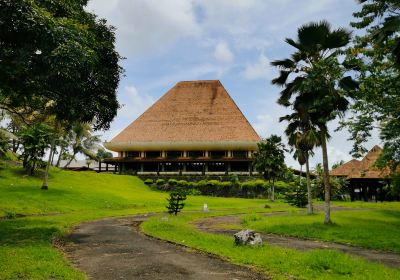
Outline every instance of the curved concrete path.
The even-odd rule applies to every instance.
[[[282,236],[274,234],[261,233],[262,239],[270,244],[300,250],[325,249],[332,249],[365,258],[370,261],[380,263],[390,267],[400,269],[400,254],[363,248],[359,247],[336,243],[316,240],[310,240],[293,237]],[[227,224],[234,225],[240,225],[241,220],[240,215],[228,215],[226,216],[220,216],[212,217],[196,221],[193,224],[199,229],[206,232],[229,235],[231,236],[239,230],[229,230],[221,229],[221,225]],[[264,214],[264,216],[281,215],[288,214],[288,212],[274,212]]]
[[[246,267],[238,266],[209,255],[197,253],[187,248],[145,236],[138,231],[138,225],[148,216],[138,216],[123,218],[110,218],[82,224],[75,228],[74,232],[65,238],[69,241],[65,247],[65,252],[77,268],[85,272],[89,278],[103,280],[107,279],[174,280],[234,280],[267,279],[266,275],[257,273]]]

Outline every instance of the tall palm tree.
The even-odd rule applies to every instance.
[[[338,57],[342,52],[342,48],[349,43],[351,33],[345,29],[341,28],[333,30],[327,21],[311,22],[300,27],[297,32],[297,40],[287,38],[285,41],[296,49],[290,58],[274,61],[271,64],[281,69],[278,77],[272,80],[273,84],[284,87],[278,99],[278,103],[286,107],[295,107],[301,104],[306,108],[309,115],[310,122],[318,128],[323,157],[325,194],[325,216],[324,223],[330,223],[330,196],[329,173],[327,149],[327,136],[328,134],[327,123],[346,111],[349,103],[341,89],[346,89],[354,88],[355,84],[350,76],[344,77],[346,70],[338,61]]]

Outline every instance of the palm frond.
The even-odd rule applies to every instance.
[[[294,40],[290,38],[286,38],[285,41],[287,43],[292,46],[296,48],[296,49],[303,50],[301,45],[299,43],[294,41]]]
[[[301,46],[305,49],[309,51],[313,51],[314,52],[321,48],[326,40],[331,31],[331,25],[326,21],[324,20],[319,22],[312,22],[302,25],[298,30],[298,41]]]
[[[291,72],[289,71],[285,71],[281,70],[279,76],[271,81],[271,83],[275,85],[279,85],[281,86],[285,85],[286,82]]]
[[[0,136],[1,138],[5,138],[15,140],[19,139],[18,138],[18,137],[12,133],[4,129],[0,128]]]
[[[349,42],[351,38],[351,32],[344,28],[339,28],[328,34],[327,35],[326,39],[323,45],[324,49],[335,49],[340,48],[346,46]]]
[[[303,77],[298,76],[291,82],[286,85],[285,89],[280,92],[280,96],[278,99],[278,104],[285,106],[290,106],[290,100],[293,94],[297,92],[301,85],[304,79]]]
[[[291,68],[295,67],[295,62],[290,59],[284,59],[282,60],[276,60],[271,62],[272,67],[273,66],[276,66],[282,68]]]

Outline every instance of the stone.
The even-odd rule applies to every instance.
[[[203,212],[208,212],[209,211],[208,206],[209,205],[205,204],[203,206]]]
[[[259,233],[256,233],[255,231],[248,229],[246,229],[234,234],[235,242],[236,245],[252,245],[250,246],[258,245],[262,245],[262,239]]]

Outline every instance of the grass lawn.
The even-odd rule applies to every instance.
[[[56,250],[52,244],[52,240],[67,233],[72,226],[83,221],[97,219],[102,217],[130,215],[134,214],[161,211],[165,210],[167,194],[150,190],[142,181],[135,177],[91,172],[76,172],[52,170],[50,180],[49,191],[40,191],[41,180],[25,176],[20,168],[2,168],[0,172],[0,217],[8,214],[37,215],[14,219],[0,219],[0,279],[86,279],[83,274],[71,267],[60,251]],[[202,197],[188,197],[186,210],[201,210],[203,203],[207,203],[210,209],[234,208],[239,212],[246,212],[248,207],[256,207],[261,209],[265,204],[265,200],[229,199],[224,198]]]
[[[319,213],[314,215],[308,215],[301,213],[292,213],[282,216],[273,216],[263,217],[260,215],[247,215],[243,217],[243,226],[254,229],[259,231],[300,237],[318,239],[356,245],[364,247],[392,251],[400,253],[400,208],[396,202],[389,210],[386,204],[381,204],[381,208],[370,210],[338,211],[332,213],[333,224],[329,225],[322,224],[323,217],[323,213]],[[379,204],[371,203],[370,204],[378,208]]]
[[[85,279],[85,275],[73,268],[60,251],[53,246],[52,242],[70,231],[73,226],[84,221],[98,219],[103,217],[131,215],[142,213],[165,211],[167,194],[150,190],[141,180],[133,176],[128,176],[89,172],[72,172],[53,169],[50,178],[49,191],[40,191],[41,179],[26,177],[20,168],[2,168],[0,172],[0,279]],[[146,231],[157,236],[182,243],[227,257],[238,263],[250,264],[272,273],[278,279],[296,275],[308,278],[330,278],[334,277],[355,278],[366,273],[373,279],[399,278],[399,272],[360,260],[337,252],[317,251],[302,253],[297,251],[268,246],[260,248],[240,248],[232,245],[232,238],[202,233],[192,228],[189,221],[210,215],[219,215],[237,213],[248,213],[263,211],[292,210],[287,204],[276,202],[268,202],[272,209],[263,208],[267,201],[259,199],[244,199],[189,196],[184,210],[200,210],[204,202],[208,204],[211,213],[196,213],[187,211],[186,214],[170,218],[168,222],[155,218],[142,225]],[[14,219],[3,219],[14,214],[26,216]]]
[[[362,259],[331,250],[314,250],[305,252],[301,252],[296,250],[266,244],[261,247],[254,248],[242,246],[235,246],[234,241],[232,237],[201,232],[195,228],[190,222],[212,215],[216,213],[188,213],[169,218],[167,222],[159,217],[154,217],[142,224],[142,230],[151,235],[179,243],[224,257],[237,264],[250,265],[268,273],[275,279],[400,279],[400,270],[391,269],[378,264],[370,263]]]

